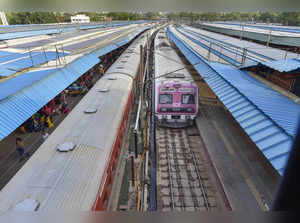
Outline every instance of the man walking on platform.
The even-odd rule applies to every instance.
[[[22,139],[18,137],[16,139],[16,149],[18,152],[20,156],[20,161],[24,160],[25,155],[26,156],[29,157],[29,153],[25,152],[24,145],[24,143]]]

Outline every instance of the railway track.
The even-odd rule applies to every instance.
[[[210,169],[210,163],[206,156],[203,144],[197,128],[193,126],[185,129],[173,129],[157,127],[156,132],[157,154],[157,174],[158,210],[165,211],[205,211],[222,210],[224,207],[223,203],[218,193],[217,188],[213,182],[212,177],[214,177]]]

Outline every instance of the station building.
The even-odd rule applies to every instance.
[[[83,14],[77,14],[79,15],[71,16],[71,23],[90,23],[90,17]]]

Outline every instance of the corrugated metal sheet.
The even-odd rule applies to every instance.
[[[187,32],[181,31],[178,29],[177,29],[179,32],[180,33],[193,42],[202,47],[211,53],[221,58],[227,62],[234,65],[235,66],[239,66],[241,63],[241,59],[237,61],[237,57],[241,57],[241,55],[236,54],[233,50],[226,48],[221,45],[218,46],[218,50],[215,49],[210,47],[210,42],[203,43],[203,41],[198,40],[185,33]],[[248,60],[247,61],[248,63]]]
[[[104,48],[95,51],[76,60],[64,67],[50,74],[44,74],[44,77],[36,81],[29,86],[23,88],[13,94],[11,94],[0,101],[0,140],[1,140],[11,133],[41,108],[78,78],[96,64],[100,62],[98,57],[107,53],[127,43],[147,28],[143,28],[132,35],[123,39],[116,43],[109,45]],[[2,98],[5,96],[3,93]]]
[[[212,44],[212,47],[217,46],[220,48],[227,50],[225,51],[230,51],[233,53],[233,57],[230,57],[240,62],[241,62],[241,58],[243,55],[243,49],[241,46],[232,44],[231,42],[228,42],[216,39],[209,36],[203,35],[191,30],[192,29],[186,29],[182,28],[176,30],[181,30],[185,32],[186,33],[188,33],[193,36],[210,43]],[[253,61],[258,61],[273,60],[273,59],[263,54],[257,52],[248,48],[247,49],[247,58],[248,58]],[[265,48],[264,46],[261,48]]]
[[[289,46],[295,46],[299,47],[300,45],[300,40],[299,33],[284,32],[272,31],[271,36],[270,38],[269,30],[258,29],[253,27],[245,27],[242,35],[245,38],[263,42],[268,42],[268,41],[273,44]],[[215,25],[211,24],[201,24],[200,27],[211,31],[228,35],[240,36],[241,35],[241,31],[240,29],[236,27],[230,26],[229,27],[224,25],[223,26],[219,24],[218,27],[215,23]]]
[[[0,51],[0,63],[6,62],[11,60],[21,58],[21,57],[25,57],[29,55],[29,53],[17,53],[6,51]]]
[[[10,30],[4,33],[0,33],[0,40],[6,40],[18,38],[23,38],[33,36],[44,35],[53,34],[57,34],[61,32],[67,32],[76,31],[78,28],[75,24],[73,27],[65,27],[53,26],[51,29],[50,27],[44,28],[42,26],[40,30],[26,30],[26,28],[22,31],[16,31],[14,32]],[[84,30],[91,29],[106,27],[113,27],[124,26],[132,24],[139,24],[147,22],[148,21],[135,21],[133,22],[112,23],[108,24],[102,25],[85,25],[81,27],[79,27],[80,30]]]
[[[296,33],[300,33],[300,31],[299,27],[293,27],[281,26],[267,25],[249,24],[245,24],[230,22],[217,22],[217,24],[222,24],[226,25],[235,26],[242,27],[240,26],[251,27],[257,28],[259,29],[270,30],[270,29],[274,31],[287,32]]]
[[[230,66],[227,66],[215,63],[210,63],[213,69],[214,69],[225,79],[234,87],[245,96],[263,112],[267,115],[279,126],[284,129],[287,133],[293,137],[295,137],[297,132],[300,110],[300,105],[294,102],[285,96],[274,90],[270,88],[261,82],[249,75],[247,72],[239,70]]]
[[[21,54],[15,54],[0,58],[0,61],[6,63],[0,65],[0,69],[3,73],[0,73],[1,76],[8,76],[12,74],[22,70],[26,68],[37,66],[41,64],[43,64],[49,61],[54,60],[58,57],[56,56],[62,57],[68,55],[67,53],[46,52],[40,52],[42,51],[31,53],[31,57],[29,53]]]
[[[137,36],[146,30],[150,28],[148,27],[144,27],[140,29],[135,33],[127,37],[126,37],[119,41],[115,43],[102,48],[97,50],[93,51],[94,55],[97,55],[95,56],[99,57],[108,53],[128,43],[132,40]]]
[[[47,70],[43,70],[31,72],[27,72],[19,75],[15,77],[4,82],[0,83],[0,90],[1,88],[0,95],[0,101],[9,96],[26,87],[30,85],[38,80],[42,79],[42,78],[50,73],[52,73],[57,69],[45,69]]]
[[[7,97],[1,101],[0,106],[0,140],[1,140],[8,135],[17,128],[25,121],[68,86],[72,83],[93,66],[98,63],[99,63],[99,59],[89,55],[87,55],[78,59],[72,63],[63,68],[58,70],[50,75],[47,75],[43,78],[36,82],[32,85],[24,88],[16,93]]]
[[[295,58],[295,59],[280,60],[264,62],[261,62],[241,67],[244,69],[255,66],[265,66],[273,69],[280,72],[287,72],[300,71],[300,60]]]
[[[185,30],[189,30],[195,32],[203,37],[210,39],[210,40],[224,44],[230,47],[241,48],[246,48],[249,52],[256,53],[256,54],[261,56],[262,55],[267,59],[279,60],[282,59],[289,59],[296,58],[298,55],[292,52],[290,52],[282,50],[276,48],[268,47],[264,45],[244,40],[240,40],[240,39],[229,36],[224,35],[217,33],[204,30],[191,27],[187,26],[184,27]]]
[[[298,117],[300,110],[300,106],[251,77],[245,72],[240,71],[230,66],[214,63],[208,64],[202,56],[198,54],[189,46],[179,39],[172,33],[168,30],[169,36],[181,51],[192,64],[198,63],[194,67],[199,72],[206,82],[231,113],[236,120],[277,171],[282,175],[289,152],[293,142],[293,137],[295,136],[298,122]]]
[[[2,76],[3,77],[7,77],[17,72],[14,72],[16,71],[6,69],[1,67],[0,68],[0,78]]]

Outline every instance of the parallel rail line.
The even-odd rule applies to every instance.
[[[159,208],[164,211],[196,211],[200,210],[210,211],[218,208],[215,195],[215,188],[211,186],[208,172],[205,166],[207,162],[200,152],[201,146],[196,139],[197,146],[193,147],[188,131],[196,127],[192,127],[185,129],[175,129],[159,128],[156,129],[157,133],[158,161],[158,169],[160,178],[158,182],[159,194],[158,198]]]

